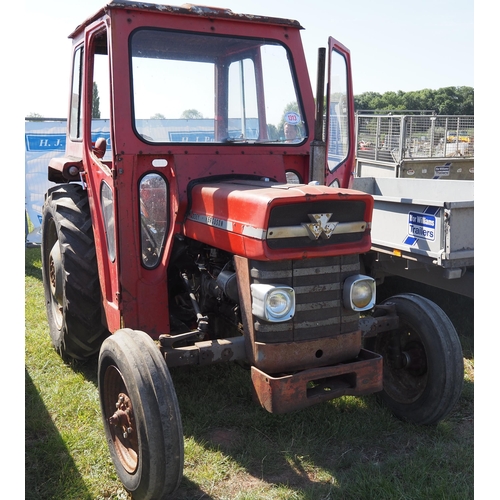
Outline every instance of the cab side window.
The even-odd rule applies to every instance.
[[[79,47],[75,52],[73,62],[72,87],[70,109],[70,116],[69,131],[71,139],[81,140],[82,136],[82,130],[83,120],[82,112],[83,104],[82,99],[83,95],[82,90],[82,76],[83,54],[83,47]]]

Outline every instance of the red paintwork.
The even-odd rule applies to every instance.
[[[364,193],[341,189],[332,189],[325,186],[289,185],[268,188],[229,182],[223,183],[196,185],[192,190],[191,214],[199,215],[203,214],[210,218],[209,224],[188,218],[184,224],[186,236],[222,249],[236,255],[258,260],[272,260],[295,259],[342,255],[367,252],[371,246],[370,234],[368,229],[359,244],[338,244],[320,248],[275,250],[269,248],[264,237],[259,237],[263,231],[267,230],[271,211],[275,206],[294,204],[311,201],[347,199],[364,201],[366,205],[364,221],[370,223],[373,206],[373,197]],[[221,227],[224,223],[229,223],[230,227]]]
[[[109,330],[113,332],[122,327],[144,330],[155,338],[170,331],[167,282],[167,266],[175,234],[180,233],[222,243],[219,232],[209,231],[207,235],[194,223],[184,223],[188,204],[188,183],[193,179],[226,174],[249,174],[268,177],[279,182],[286,182],[285,169],[294,170],[307,184],[309,177],[309,144],[287,146],[263,145],[256,147],[242,145],[146,144],[133,132],[128,40],[131,33],[140,26],[167,27],[204,33],[233,34],[276,39],[285,44],[293,58],[305,116],[310,135],[314,129],[315,106],[300,35],[300,26],[297,22],[234,14],[209,8],[190,11],[179,7],[136,6],[132,2],[109,4],[77,28],[71,35],[75,47],[84,43],[86,58],[84,76],[83,95],[92,96],[91,52],[95,34],[107,31],[111,78],[111,129],[112,161],[103,163],[93,152],[90,132],[91,98],[86,99],[83,111],[83,141],[67,140],[66,156],[68,161],[83,160],[83,179],[87,183],[91,208],[104,309]],[[167,159],[168,166],[160,170],[169,184],[170,207],[168,237],[160,265],[149,271],[141,265],[138,180],[152,169],[153,159]],[[107,255],[105,230],[101,216],[100,185],[105,181],[112,189],[115,201],[115,235],[117,243],[117,257],[112,263]],[[335,197],[338,193],[323,194],[323,188],[302,188],[305,193],[298,190],[280,191],[277,199],[274,191],[265,191],[254,200],[244,200],[254,205],[261,218],[261,208],[313,193]],[[261,241],[254,241],[236,234],[226,235],[227,248],[236,253],[267,259],[277,258]],[[228,215],[237,219],[242,213],[243,192],[233,196],[225,189],[224,197],[228,202]],[[353,167],[353,156],[349,157],[342,175],[342,185],[348,186]],[[206,191],[196,203],[214,203],[215,197]],[[304,257],[305,251],[299,254],[291,252],[287,258]],[[249,223],[262,223],[251,216]],[[363,247],[368,250],[369,246],[366,240]],[[354,145],[354,131],[352,127],[352,140]]]

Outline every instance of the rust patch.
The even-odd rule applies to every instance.
[[[356,396],[369,394],[382,390],[382,357],[375,353],[362,349],[356,359],[336,365],[311,369],[275,377],[265,373],[254,366],[250,367],[255,399],[270,413],[284,413],[305,408],[314,404],[346,395]]]

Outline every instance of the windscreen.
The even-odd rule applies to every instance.
[[[133,33],[131,40],[131,57],[134,122],[136,132],[145,142],[158,143],[215,143],[230,144],[238,142],[253,144],[271,143],[284,144],[300,144],[308,138],[287,48],[273,40],[234,37],[151,29],[142,29]]]

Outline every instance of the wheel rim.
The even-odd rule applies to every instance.
[[[390,334],[380,338],[376,351],[384,357],[384,390],[390,398],[401,403],[408,404],[418,399],[426,389],[428,377],[427,362],[427,358],[425,348],[418,334],[410,328],[398,331],[399,340],[401,344],[401,367],[396,366],[394,359],[394,352],[391,345]]]
[[[56,324],[59,329],[62,327],[63,317],[63,270],[61,253],[58,240],[56,241],[50,251],[48,259],[48,278],[51,296],[51,305],[53,313],[53,317]]]
[[[139,458],[139,447],[137,433],[132,404],[121,374],[116,366],[111,365],[106,368],[104,378],[103,395],[103,399],[105,411],[105,420],[108,426],[110,435],[118,458],[121,464],[126,471],[131,474],[137,470]]]

